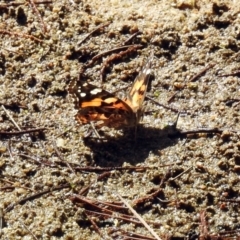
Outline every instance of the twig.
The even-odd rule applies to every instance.
[[[110,213],[103,213],[105,209],[102,209],[102,212],[97,212],[89,210],[84,210],[91,214],[103,216],[105,218],[110,218],[112,219],[113,217],[117,219],[132,223],[139,225],[142,225],[142,223],[136,218],[131,215],[121,214],[117,212],[111,211],[108,212]],[[158,228],[163,225],[161,223],[151,222],[153,221],[148,221],[148,223],[153,225],[154,226]]]
[[[4,213],[3,215],[3,210],[4,209],[0,208],[0,234],[1,234],[3,226],[3,217]]]
[[[20,188],[24,189],[28,191],[32,191],[30,192],[34,191],[30,188],[24,186],[20,186],[16,184],[16,183],[3,178],[2,177],[1,181],[7,183],[7,184],[11,184],[13,187],[14,188]]]
[[[146,222],[135,210],[131,207],[129,203],[125,200],[117,193],[116,194],[121,200],[129,209],[133,214],[135,217],[139,219],[139,220],[144,226],[157,240],[161,240],[160,238],[154,231]]]
[[[206,212],[205,210],[201,212],[200,215],[200,234],[199,239],[201,240],[208,239],[209,236],[208,231],[207,223],[205,214]]]
[[[88,219],[92,224],[95,230],[100,236],[103,240],[104,238],[104,237],[99,228],[92,218],[88,215],[86,211],[85,210],[85,214]]]
[[[215,63],[211,63],[209,64],[202,70],[197,74],[195,75],[186,82],[193,82],[195,81],[207,71],[211,68],[212,68],[217,64]],[[168,101],[166,102],[170,103],[172,101],[179,91],[175,93],[168,99]]]
[[[74,127],[69,127],[69,128],[55,136],[56,139],[63,135],[72,129]]]
[[[197,78],[199,78],[201,76],[207,71],[211,68],[212,68],[217,64],[215,63],[211,63],[208,65],[202,70],[197,74],[188,80],[188,82],[192,82],[197,80]]]
[[[110,62],[114,61],[115,60],[120,59],[125,55],[126,55],[131,52],[136,50],[139,47],[131,46],[133,47],[129,47],[127,50],[123,51],[120,51],[120,53],[113,54],[112,56],[108,57],[106,61],[103,64],[103,66],[100,72],[101,72],[101,81],[103,84],[105,72],[106,68]]]
[[[5,34],[6,34],[19,37],[25,38],[37,41],[38,42],[42,43],[45,41],[38,39],[40,38],[37,38],[31,35],[23,34],[15,32],[11,32],[7,30],[0,29],[0,33]]]
[[[93,167],[89,166],[87,167],[74,167],[75,170],[83,171],[94,172],[110,171],[114,170],[118,170],[120,171],[125,170],[142,171],[147,169],[151,169],[154,167],[135,166],[137,167],[133,166],[129,167],[131,166],[121,167]],[[159,166],[161,167],[170,166],[168,165],[161,165],[163,166]]]
[[[126,207],[121,206],[120,207],[118,203],[117,206],[107,202],[101,202],[94,199],[90,199],[81,195],[73,194],[68,198],[72,201],[76,201],[84,204],[86,209],[85,211],[90,214],[99,215],[105,218],[107,217],[110,218],[115,218],[129,222],[136,224],[142,224],[139,221],[130,215],[120,213],[115,211],[115,209],[119,211],[120,210],[125,210],[126,212]],[[147,222],[157,227],[161,226],[162,224],[150,221]],[[114,210],[109,209],[109,207],[113,208]],[[91,210],[87,210],[90,208]],[[93,208],[95,211],[92,210]]]
[[[24,154],[18,154],[18,156],[30,159],[34,161],[36,163],[40,165],[43,165],[51,167],[56,167],[57,165],[53,163],[46,160],[44,161],[38,159],[38,157],[35,157]]]
[[[239,240],[239,235],[236,234],[240,232],[240,230],[238,229],[235,230],[232,230],[220,232],[218,234],[222,236],[226,235],[225,236],[227,235],[230,236],[238,235],[236,237],[238,238],[232,238],[235,239]],[[227,240],[230,240],[228,237]],[[225,240],[225,239],[226,238],[222,239]]]
[[[240,199],[219,199],[219,201],[226,202],[236,203],[240,203]]]
[[[91,186],[96,182],[94,181],[92,182],[85,187],[83,187],[79,193],[81,195],[86,195]],[[98,181],[106,177],[106,176],[110,176],[111,174],[111,172],[104,172],[104,173],[98,176],[96,181]]]
[[[176,113],[180,112],[180,113],[182,112],[178,110],[178,109],[164,105],[158,102],[152,98],[148,96],[146,96],[146,100],[147,99],[151,101],[157,105],[172,111],[174,112],[178,112]]]
[[[61,154],[57,148],[56,143],[54,140],[53,145],[55,152],[60,160],[62,161],[60,162],[65,162],[66,164],[72,172],[73,173],[75,174],[75,172],[71,166],[68,162],[64,161],[63,156],[62,158]]]
[[[91,59],[91,61],[85,66],[88,67],[92,65],[92,64],[100,58],[106,55],[108,55],[112,53],[117,51],[121,51],[127,49],[131,47],[140,48],[143,46],[141,45],[127,45],[125,46],[117,47],[110,50],[108,50],[104,52],[98,54]]]
[[[2,104],[2,107],[5,112],[13,123],[17,128],[20,132],[21,130],[21,129],[12,117],[8,112]]]
[[[72,186],[69,184],[64,184],[66,185],[62,185],[55,187],[54,187],[50,189],[45,190],[41,192],[39,192],[24,198],[19,200],[16,202],[7,206],[4,211],[4,213],[11,211],[15,206],[19,204],[23,204],[28,201],[31,200],[36,199],[36,198],[48,193],[58,190],[60,190],[64,188],[69,188]]]
[[[93,200],[95,199],[90,199],[81,195],[77,194],[73,194],[70,196],[70,200],[74,201],[78,200],[77,201],[87,205],[90,205],[92,210],[93,209],[94,209],[100,212],[110,213],[111,215],[112,211],[105,208],[103,208],[97,205],[97,201]]]
[[[35,4],[46,4],[54,2],[51,0],[37,0],[39,1],[34,1]]]
[[[14,160],[11,149],[11,142],[9,139],[8,144],[8,150],[10,157],[12,161]]]
[[[38,17],[41,23],[41,27],[44,34],[45,33],[47,32],[47,28],[43,20],[41,15],[36,6],[34,1],[33,0],[29,0],[30,4],[31,4],[34,11]]]
[[[117,232],[120,232],[121,239],[125,239],[132,240],[130,239],[137,240],[155,240],[154,238],[145,236],[144,235],[133,232],[129,232],[125,231],[122,229],[114,227],[109,230],[108,231],[109,234],[112,235],[115,233],[116,236],[119,236],[119,233]]]
[[[4,3],[0,4],[0,9],[5,9],[12,6],[18,6],[26,4],[23,2],[22,3],[12,2],[13,3],[2,4]]]
[[[23,226],[30,234],[33,238],[33,239],[38,240],[37,238],[27,226],[21,221],[20,221]]]
[[[145,202],[155,198],[156,197],[162,192],[162,187],[164,183],[167,179],[169,175],[170,172],[168,171],[164,174],[163,178],[162,178],[160,183],[158,189],[151,194],[145,196],[141,198],[134,200],[133,203],[134,206]]]
[[[231,73],[229,74],[217,75],[218,77],[222,77],[235,76],[240,77],[240,71],[236,71],[238,72]]]
[[[133,223],[139,225],[141,224],[140,220],[139,222],[138,219],[135,218],[133,219],[132,215],[130,219],[130,216],[126,215],[125,214],[125,218],[122,214],[117,213],[119,214],[116,214],[116,216],[113,216],[112,211],[110,214],[101,212],[97,212],[89,210],[86,210],[84,211],[91,214],[103,216],[104,218],[108,217],[109,218],[113,218],[113,217],[117,219]]]
[[[2,105],[6,107],[7,108],[13,109],[14,108],[18,108],[27,109],[27,106],[26,105],[22,105],[19,103],[5,104],[0,102],[0,105]],[[5,48],[1,48],[3,49],[10,52],[15,53],[17,52],[15,51],[13,51]]]
[[[175,97],[179,92],[180,91],[176,91],[167,101],[168,104],[172,102]]]
[[[37,128],[35,129],[31,129],[19,131],[11,132],[0,131],[0,135],[19,135],[31,133],[36,132],[42,131],[47,129],[45,128]]]
[[[137,32],[133,34],[120,45],[124,45],[123,46],[127,44],[141,32],[139,31],[137,31]]]
[[[77,43],[77,46],[79,46],[84,42],[92,35],[95,33],[101,28],[108,26],[110,23],[111,22],[107,22],[107,23],[100,25],[89,33],[88,35],[87,33],[87,36],[81,40],[81,41]]]
[[[17,2],[11,2],[13,3],[0,4],[0,9],[4,9],[8,8],[12,6],[18,6],[23,5],[26,3],[24,2],[21,3]],[[54,2],[51,0],[42,0],[40,1],[34,1],[35,4],[46,4]]]
[[[175,177],[174,178],[170,178],[169,181],[173,181],[180,177],[191,170],[193,167],[192,166],[190,167],[186,170],[181,173]]]
[[[141,198],[134,200],[132,204],[133,204],[133,206],[137,205],[144,202],[148,201],[155,198],[157,196],[162,192],[162,188],[157,189],[155,192],[154,192],[151,194],[145,196]]]

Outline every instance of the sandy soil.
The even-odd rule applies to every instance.
[[[238,1],[151,0],[147,1],[65,1],[58,0],[53,3],[36,4],[42,18],[42,22],[31,4],[4,6],[0,3],[0,50],[0,132],[13,132],[36,128],[46,128],[38,133],[11,135],[0,134],[1,220],[1,239],[133,239],[126,233],[137,233],[143,236],[134,239],[155,239],[147,229],[139,224],[117,218],[118,214],[104,218],[97,215],[93,216],[85,209],[100,212],[88,203],[73,198],[73,194],[104,202],[121,202],[119,194],[144,218],[161,239],[197,239],[201,237],[213,237],[222,234],[226,240],[226,231],[232,231],[236,240],[240,229],[239,200],[234,202],[222,202],[224,198],[234,200],[239,199],[240,184],[239,97],[239,74],[234,76],[221,76],[239,71],[240,7]],[[95,55],[123,45],[135,33],[139,33],[126,44],[137,44],[141,47],[109,63],[107,67],[104,82],[101,81],[101,69],[111,53],[105,55],[86,68],[85,77],[94,84],[113,92],[130,85],[153,50],[155,57],[153,61],[151,83],[147,95],[159,103],[186,112],[180,116],[177,126],[179,130],[193,130],[204,128],[219,128],[225,131],[208,135],[175,137],[170,136],[166,126],[175,121],[177,113],[145,99],[146,113],[138,129],[136,143],[134,139],[134,130],[128,129],[121,131],[105,128],[98,132],[106,138],[100,141],[96,138],[84,139],[91,128],[77,124],[74,118],[76,111],[68,96],[67,89],[71,80],[78,78],[79,72]],[[90,167],[110,167],[105,177],[98,178],[104,171],[90,171]],[[113,167],[142,166],[149,168],[126,170]],[[105,25],[82,42],[87,35],[103,24]],[[130,211],[125,209],[118,212],[131,215]],[[119,96],[125,95],[126,90],[120,90]],[[80,191],[89,185],[85,193]],[[152,198],[147,196],[155,192]]]

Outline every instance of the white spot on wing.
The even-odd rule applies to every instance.
[[[103,91],[101,90],[103,89],[97,88],[94,89],[89,92],[93,95],[95,95]]]
[[[86,93],[82,93],[84,92],[80,93],[80,96],[83,97],[81,98],[86,97]]]
[[[143,70],[143,74],[144,73],[147,75],[151,74],[151,69],[147,68]]]

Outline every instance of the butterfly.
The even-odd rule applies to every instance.
[[[151,73],[151,69],[152,61],[153,57],[151,56],[145,65],[139,73],[135,79],[132,86],[125,99],[121,99],[117,97],[113,94],[101,88],[95,86],[85,81],[77,81],[75,80],[71,82],[69,88],[69,92],[72,96],[75,106],[78,111],[75,117],[77,121],[83,124],[91,122],[96,122],[98,123],[97,127],[107,126],[111,128],[120,129],[126,127],[132,127],[137,125],[140,120],[142,116],[144,111],[142,107],[143,102],[145,97],[148,84]]]

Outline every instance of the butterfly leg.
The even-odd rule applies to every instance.
[[[101,137],[95,127],[92,121],[90,121],[90,125],[91,125],[93,131],[98,138],[102,138]]]

